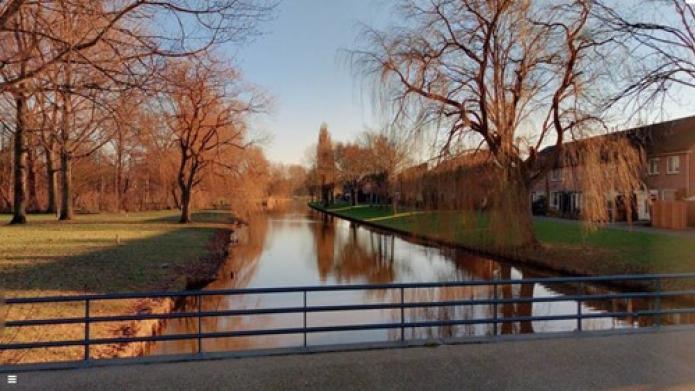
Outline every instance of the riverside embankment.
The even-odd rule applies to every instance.
[[[362,205],[358,206],[334,205],[325,208],[316,203],[311,203],[309,207],[321,212],[367,226],[400,234],[428,243],[458,248],[566,275],[605,275],[659,273],[679,273],[695,271],[695,235],[670,235],[656,231],[641,230],[632,232],[622,229],[602,227],[592,231],[584,229],[578,222],[538,218],[534,220],[533,229],[539,243],[536,247],[507,249],[495,245],[494,234],[485,225],[484,216],[478,215],[473,216],[454,211],[406,211],[394,214],[389,206]],[[695,285],[690,280],[668,284],[665,288],[679,288]],[[651,288],[639,284],[637,288]]]

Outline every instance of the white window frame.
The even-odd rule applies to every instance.
[[[674,155],[672,156],[668,156],[667,161],[667,174],[676,174],[680,173],[681,162],[680,155]],[[672,162],[677,162],[677,167],[674,169],[673,165],[672,167]]]
[[[550,171],[550,180],[554,182],[561,181],[562,179],[562,169],[555,169]]]
[[[580,192],[573,192],[571,198],[572,204],[572,208],[575,210],[581,210],[582,204],[582,193]]]
[[[660,159],[658,158],[650,158],[648,161],[648,174],[651,175],[659,175],[659,167]],[[653,167],[652,163],[653,164],[655,165]]]
[[[551,192],[550,195],[550,208],[555,209],[559,209],[560,200],[559,196],[560,197],[561,192]]]

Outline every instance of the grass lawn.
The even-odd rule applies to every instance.
[[[695,235],[671,235],[666,233],[629,231],[613,228],[600,228],[595,231],[587,232],[579,223],[570,221],[565,222],[539,218],[534,221],[534,231],[541,245],[537,248],[517,251],[513,255],[521,259],[527,259],[536,263],[572,273],[595,274],[695,272]],[[441,211],[403,212],[394,214],[391,208],[386,206],[351,206],[339,205],[328,207],[333,213],[370,222],[377,225],[433,238],[441,239],[467,247],[496,252],[491,239],[492,235],[486,230],[485,217],[481,215],[475,219],[465,218],[463,212]]]
[[[7,225],[11,216],[0,215],[0,292],[6,297],[16,297],[157,290],[180,290],[185,288],[192,273],[200,272],[201,264],[213,262],[209,255],[213,238],[234,219],[228,212],[207,211],[194,214],[195,223],[187,225],[177,224],[177,211],[158,211],[141,213],[78,215],[75,221],[58,223],[53,215],[28,215],[28,225],[13,226]],[[13,319],[83,316],[83,303],[53,305],[9,306],[0,310],[0,318]],[[1,340],[18,342],[40,339],[79,339],[84,331],[81,325],[4,329]],[[120,314],[151,310],[155,303],[141,300],[95,302],[91,309],[93,314]],[[22,352],[22,362],[49,359],[77,358],[82,349],[61,348],[43,352],[35,351]],[[128,333],[127,325],[113,323],[94,327],[94,337]],[[7,353],[0,353],[0,361],[15,360]]]

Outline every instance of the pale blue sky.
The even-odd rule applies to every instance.
[[[361,30],[360,23],[376,26],[385,25],[392,10],[388,1],[358,0],[347,1],[329,0],[284,0],[279,6],[274,20],[261,26],[266,33],[235,53],[235,60],[241,67],[247,80],[259,86],[275,99],[274,111],[262,126],[272,135],[272,140],[265,145],[266,154],[269,160],[286,163],[303,163],[306,147],[315,142],[321,122],[326,122],[333,137],[338,140],[350,140],[366,127],[376,124],[371,112],[369,91],[363,88],[362,81],[353,77],[353,73],[341,54],[339,50],[353,48]]]
[[[394,12],[392,0],[282,0],[272,21],[261,26],[264,34],[242,48],[228,53],[241,68],[247,80],[258,86],[275,99],[274,111],[258,126],[272,137],[264,146],[267,157],[274,162],[291,163],[305,163],[305,150],[316,142],[320,123],[326,122],[334,140],[346,141],[354,139],[365,127],[377,127],[378,119],[372,112],[370,90],[360,78],[355,78],[340,49],[355,48],[362,24],[380,28],[403,21],[391,19]],[[670,101],[665,112],[644,114],[652,121],[691,115],[692,99],[689,94],[673,90],[672,94],[680,98],[678,103]]]

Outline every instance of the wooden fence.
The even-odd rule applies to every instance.
[[[660,228],[673,229],[686,229],[688,225],[689,209],[692,209],[693,214],[695,214],[695,207],[691,208],[688,208],[688,202],[682,201],[654,201],[652,205],[651,215],[652,219],[652,226]],[[690,220],[694,222],[695,220]]]
[[[686,201],[687,207],[687,225],[690,227],[695,227],[695,201],[688,201],[687,203]]]

